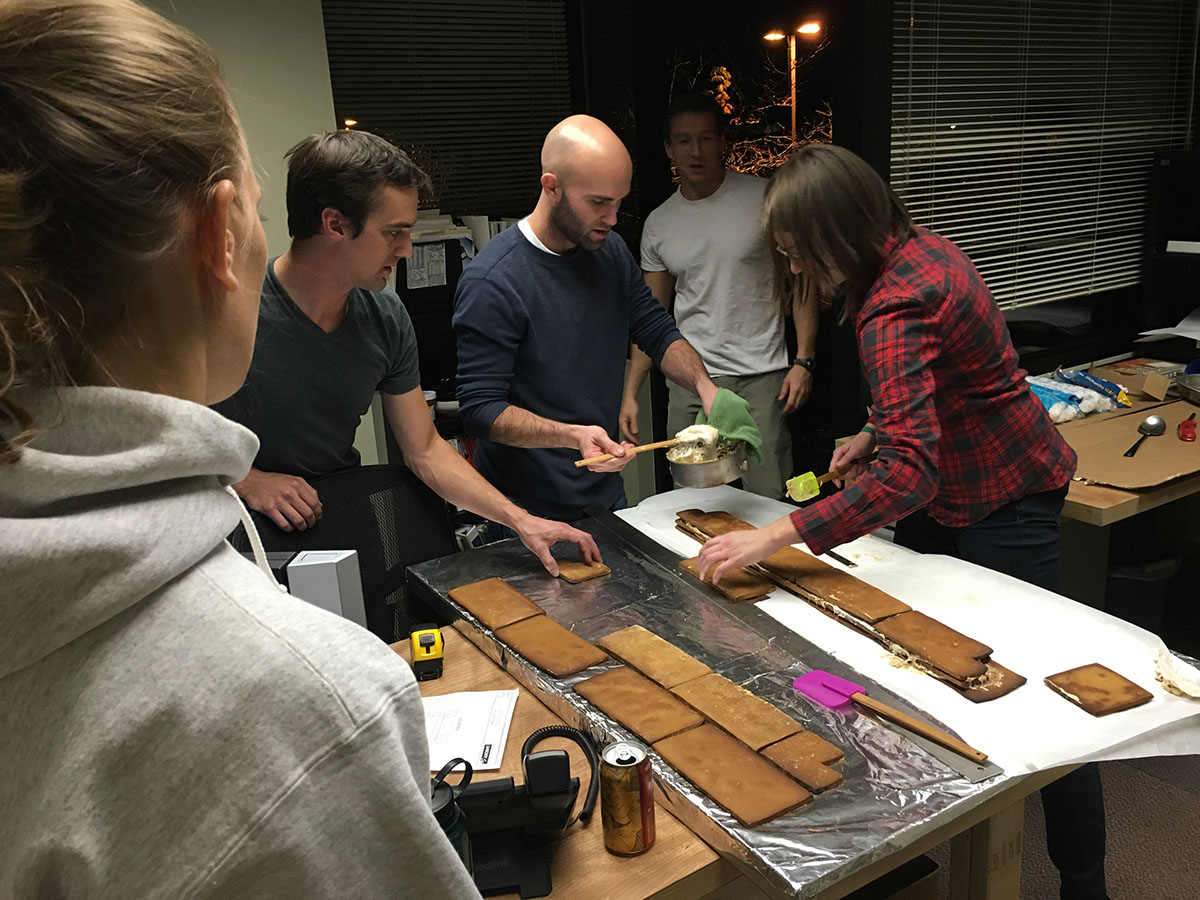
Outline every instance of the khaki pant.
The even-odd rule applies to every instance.
[[[739,395],[748,402],[750,412],[759,428],[763,439],[763,462],[751,465],[742,480],[745,490],[775,499],[781,499],[785,491],[785,482],[791,476],[792,458],[791,436],[783,412],[783,403],[777,399],[787,369],[763,374],[744,376],[725,375],[713,377],[714,383]],[[695,423],[696,416],[702,409],[698,396],[668,380],[669,401],[667,423],[667,437],[672,436],[688,425]]]

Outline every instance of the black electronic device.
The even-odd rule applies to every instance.
[[[533,732],[522,747],[525,784],[517,785],[511,777],[480,782],[473,781],[457,795],[457,803],[466,818],[476,886],[483,895],[516,891],[524,898],[543,897],[551,892],[550,858],[555,843],[573,822],[571,815],[580,788],[579,779],[570,776],[569,759],[564,750],[532,751],[536,744],[549,737],[566,737],[580,746],[588,760],[591,770],[590,782],[578,820],[585,825],[591,820],[599,789],[597,753],[590,737],[583,731],[565,726],[549,726]]]

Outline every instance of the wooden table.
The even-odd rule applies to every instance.
[[[604,849],[599,811],[589,827],[572,826],[552,857],[553,896],[612,900],[705,898],[751,900],[775,897],[764,892],[758,879],[747,878],[734,863],[720,857],[659,804],[656,813],[657,839],[654,848],[641,856],[626,858],[611,855]],[[1069,771],[1071,767],[1028,775],[966,812],[952,818],[883,859],[851,875],[820,894],[820,900],[837,900],[947,840],[952,840],[951,895],[954,900],[1015,900],[1019,897],[1024,798]],[[519,689],[519,694],[500,771],[479,774],[483,777],[513,777],[522,781],[520,750],[524,741],[535,729],[563,721],[455,629],[470,627],[461,622],[443,629],[445,668],[442,678],[419,684],[422,695],[433,696],[460,691]],[[580,779],[582,796],[590,772],[575,743],[554,737],[539,744],[539,749],[562,748],[570,754],[572,774]],[[391,645],[395,651],[411,663],[408,641]]]
[[[1061,533],[1061,593],[1097,609],[1105,608],[1112,524],[1129,518],[1200,494],[1200,472],[1147,489],[1130,490],[1072,481],[1064,504]],[[1087,420],[1074,420],[1058,427],[1068,442],[1078,429],[1087,427]],[[1105,415],[1127,415],[1135,417],[1161,403],[1138,400],[1130,411]]]
[[[552,856],[551,871],[554,896],[614,900],[645,898],[677,900],[702,897],[737,877],[739,873],[660,805],[656,809],[656,844],[647,852],[635,857],[619,857],[605,851],[598,803],[595,816],[589,826],[572,825]],[[439,679],[419,683],[421,694],[431,697],[452,692],[519,689],[518,698],[499,772],[478,772],[478,779],[510,777],[524,783],[520,753],[523,742],[535,729],[564,722],[452,627],[442,628],[444,643],[444,675]],[[587,787],[590,770],[577,745],[567,739],[551,738],[538,744],[538,750],[562,748],[570,755],[572,775],[581,779],[579,806]],[[392,644],[393,649],[411,663],[408,641]]]

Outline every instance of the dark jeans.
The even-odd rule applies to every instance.
[[[953,556],[1053,591],[1059,590],[1059,520],[1066,492],[1065,488],[1033,494],[1003,506],[978,523],[958,528],[942,526],[921,510],[896,523],[895,543],[920,552]],[[1096,763],[1089,763],[1044,788],[1041,793],[1044,810],[1049,856],[1061,875],[1060,897],[1064,900],[1103,900],[1107,897],[1104,872],[1105,824],[1101,779]]]

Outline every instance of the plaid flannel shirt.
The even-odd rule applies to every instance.
[[[1026,383],[998,306],[969,258],[950,241],[921,227],[903,246],[893,237],[885,244],[884,263],[854,318],[861,363],[870,387],[879,456],[862,477],[846,489],[790,515],[800,537],[815,554],[835,547],[924,507],[937,522],[954,528],[976,523],[1004,504],[1037,492],[1061,488],[1073,474],[1077,458]]]

